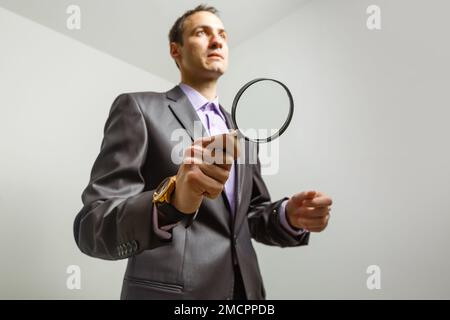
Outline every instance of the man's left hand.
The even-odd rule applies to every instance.
[[[324,230],[328,224],[330,216],[330,207],[332,204],[332,199],[323,193],[318,191],[304,191],[296,194],[289,199],[286,206],[286,215],[289,220],[290,224],[298,228],[306,229],[306,230],[314,232],[320,232]]]

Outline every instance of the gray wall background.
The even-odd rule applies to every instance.
[[[450,298],[449,249],[450,210],[447,204],[450,195],[449,110],[448,88],[450,67],[447,17],[450,5],[444,1],[345,1],[317,0],[308,2],[278,22],[269,26],[232,49],[230,69],[220,84],[220,99],[225,106],[230,106],[234,94],[242,84],[254,77],[269,76],[283,80],[291,89],[297,104],[292,125],[280,140],[280,172],[264,177],[274,199],[310,188],[320,190],[330,195],[334,201],[330,225],[324,233],[312,235],[309,247],[280,249],[255,243],[269,298],[301,299],[324,298],[413,299]],[[99,150],[104,123],[113,98],[121,92],[142,90],[165,91],[179,79],[163,79],[8,11],[0,8],[0,82],[1,108],[0,145],[2,152],[0,171],[0,248],[4,254],[0,266],[0,299],[27,298],[118,299],[125,262],[103,261],[87,257],[77,251],[72,234],[73,219],[81,206],[80,195],[88,180],[91,166]],[[382,31],[369,31],[366,27],[366,7],[371,4],[380,5],[382,15]],[[80,265],[82,272],[82,290],[66,289],[66,267],[72,264]],[[366,268],[373,264],[381,267],[381,290],[368,290]],[[234,23],[229,17],[225,25]]]

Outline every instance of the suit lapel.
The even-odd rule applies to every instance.
[[[166,93],[168,101],[168,106],[176,118],[180,123],[182,127],[186,130],[193,141],[201,137],[208,136],[208,132],[201,122],[194,108],[187,97],[178,85]],[[222,213],[224,208],[228,209],[228,204],[224,198],[224,194],[213,201],[203,201],[202,205],[209,211],[205,214],[210,214],[210,212],[215,212]],[[221,214],[217,216],[217,219],[222,222],[225,228],[230,231],[231,224],[229,212],[227,210],[226,214]]]
[[[178,85],[171,90],[167,92],[167,97],[169,100],[169,107],[174,115],[188,133],[192,140],[193,141],[198,138],[208,135],[207,131],[202,124],[194,108],[187,97]]]

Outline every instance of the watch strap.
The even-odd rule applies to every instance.
[[[159,218],[160,225],[176,223],[182,221],[187,220],[185,221],[189,220],[190,216],[193,216],[193,214],[185,214],[180,211],[177,209],[171,204],[167,202],[162,202],[160,203],[156,203],[157,208],[159,213]]]

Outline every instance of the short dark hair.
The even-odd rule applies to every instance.
[[[176,20],[169,33],[169,42],[174,42],[183,45],[183,29],[185,20],[190,16],[198,12],[200,12],[204,11],[209,12],[218,16],[218,10],[214,7],[203,4],[202,4],[200,5],[199,5],[193,9],[187,11],[180,17]]]

